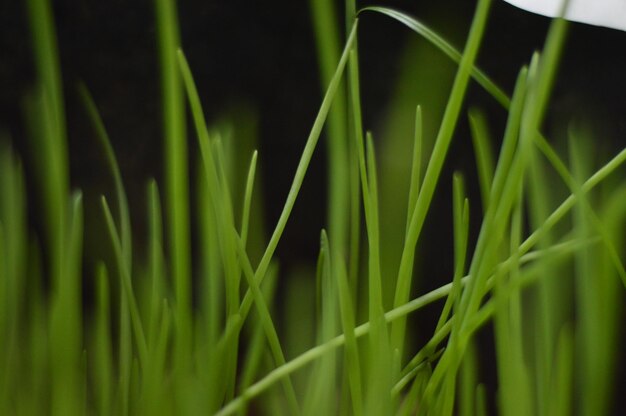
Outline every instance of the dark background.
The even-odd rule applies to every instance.
[[[267,223],[273,227],[280,212],[300,154],[321,101],[320,84],[308,2],[281,0],[272,2],[191,0],[178,2],[182,44],[195,77],[209,122],[242,108],[248,109],[260,135],[259,149],[265,196]],[[82,79],[91,90],[111,138],[131,200],[135,239],[144,233],[144,186],[149,177],[162,177],[158,58],[151,0],[62,0],[53,2],[67,106],[72,183],[94,195],[111,190],[110,178],[103,173],[105,165],[75,91],[76,82]],[[614,153],[626,144],[626,32],[572,23],[545,128],[579,118],[591,125],[599,152]],[[25,5],[18,1],[0,1],[0,126],[9,133],[16,148],[27,155],[20,102],[32,84],[34,75]],[[533,51],[541,47],[551,20],[519,10],[502,1],[494,1],[478,65],[510,94],[520,66],[528,62]],[[418,36],[388,17],[366,14],[361,17],[359,40],[362,68],[362,87],[366,128],[376,128],[400,70],[399,58],[410,37]],[[277,253],[285,269],[316,257],[325,210],[324,147],[320,145]],[[476,4],[466,0],[443,0],[430,2],[387,1],[383,3],[418,17],[461,49]],[[473,84],[465,102],[487,109],[496,132],[504,125],[503,115],[491,98]],[[452,147],[442,181],[447,181],[452,170],[472,166],[466,156],[471,150],[469,144]],[[443,214],[435,209],[429,215],[428,226],[449,231],[449,193],[438,192],[434,204],[446,204]],[[426,258],[449,258],[451,241],[433,239],[425,249]],[[443,276],[451,276],[451,266],[444,262],[430,266]],[[466,117],[461,117],[456,135],[468,137]]]
[[[307,2],[284,1],[258,2],[236,1],[180,1],[179,14],[183,47],[194,72],[208,120],[214,120],[235,108],[248,107],[258,122],[260,161],[266,183],[266,201],[277,201],[267,206],[269,225],[276,222],[302,148],[321,100],[315,49]],[[92,92],[111,137],[130,195],[142,195],[147,178],[162,176],[158,63],[152,1],[120,1],[62,0],[53,2],[67,103],[72,181],[80,188],[99,189],[107,180],[97,167],[104,165],[75,91],[76,81],[83,80]],[[626,129],[626,33],[573,23],[550,111],[554,121],[587,115],[602,146],[613,148],[623,146]],[[479,66],[510,94],[518,70],[543,43],[550,19],[522,11],[502,1],[494,1],[487,33],[479,57]],[[0,125],[9,132],[17,146],[24,154],[24,133],[20,101],[33,82],[33,69],[25,7],[22,2],[2,1],[0,11]],[[418,36],[386,16],[363,14],[360,27],[363,95],[366,129],[375,126],[391,92],[399,69],[398,58],[409,36]],[[322,227],[325,203],[323,157],[316,157],[292,222],[285,237],[291,244],[280,244],[284,259],[307,258],[316,251],[318,230]],[[418,17],[461,49],[474,8],[474,1],[447,0],[435,2],[394,1],[384,3]],[[486,108],[490,114],[497,105],[474,85],[465,102]],[[450,170],[466,149],[458,148],[450,156]],[[133,206],[135,222],[141,224],[143,208]],[[307,207],[306,219],[298,223],[298,208]],[[458,134],[466,135],[465,117],[461,117]],[[501,112],[495,111],[494,126],[502,125]]]

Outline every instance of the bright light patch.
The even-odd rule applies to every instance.
[[[617,29],[626,31],[626,0],[570,0],[565,16],[568,20]],[[526,10],[539,14],[551,17],[556,17],[561,15],[561,9],[563,4],[563,0],[504,0],[509,3]]]

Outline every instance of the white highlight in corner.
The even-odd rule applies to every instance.
[[[616,29],[626,31],[626,0],[570,0],[564,17],[568,20]],[[563,4],[563,0],[504,0],[509,3],[522,9],[535,13],[551,17],[557,17],[561,15],[561,9]]]

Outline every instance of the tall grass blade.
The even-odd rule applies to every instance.
[[[155,9],[158,40],[158,49],[160,58],[162,106],[164,138],[165,192],[166,220],[166,228],[169,238],[169,249],[171,260],[171,273],[174,284],[176,300],[175,328],[177,332],[175,350],[176,366],[183,368],[187,367],[191,345],[191,293],[189,215],[189,191],[187,151],[185,120],[184,92],[179,73],[176,52],[180,46],[175,0],[155,0]]]
[[[399,269],[394,300],[394,308],[407,302],[410,291],[415,247],[423,226],[436,187],[458,118],[469,79],[470,72],[477,55],[479,47],[486,24],[490,4],[490,0],[481,0],[478,4],[466,45],[452,89],[429,162],[415,208],[412,214]],[[405,321],[401,319],[391,327],[392,347],[402,352],[405,335]]]

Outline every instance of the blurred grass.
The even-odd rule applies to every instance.
[[[603,162],[593,155],[593,133],[574,126],[564,127],[570,138],[568,155],[559,155],[541,129],[565,40],[567,22],[554,20],[544,48],[520,73],[511,99],[474,65],[487,23],[490,1],[480,1],[462,54],[414,17],[382,6],[356,10],[354,1],[346,1],[344,36],[332,1],[311,2],[324,97],[304,148],[280,217],[267,239],[262,222],[259,159],[245,126],[224,122],[208,126],[190,68],[181,50],[174,1],[154,1],[161,64],[165,173],[163,198],[155,181],[147,183],[148,247],[133,246],[128,202],[123,179],[103,121],[86,85],[78,89],[115,187],[115,195],[101,198],[101,215],[114,256],[103,253],[93,272],[83,273],[83,203],[80,191],[70,192],[67,140],[59,63],[51,7],[46,0],[27,2],[38,82],[23,106],[30,133],[30,168],[25,176],[21,158],[0,138],[0,414],[22,415],[133,414],[388,414],[484,415],[492,408],[505,415],[610,414],[617,399],[616,368],[623,358],[618,347],[626,283],[624,225],[626,218],[625,149]],[[417,81],[444,70],[425,48],[407,53],[382,137],[375,141],[362,119],[357,16],[366,11],[391,17],[425,38],[459,66],[450,89],[451,72],[425,88]],[[444,167],[472,78],[509,113],[505,132],[493,132],[480,108],[469,111],[476,171],[452,174],[451,235],[453,258],[424,258],[417,243],[434,237],[423,231],[436,194],[445,185]],[[274,257],[324,128],[329,152],[327,230],[321,230],[318,262],[285,279]],[[414,273],[415,262],[451,262],[453,274],[445,285],[410,300],[419,280],[441,278]],[[441,300],[432,335],[406,324],[409,314]],[[467,177],[477,177],[483,215],[471,216],[478,205],[468,193]],[[476,334],[487,326],[496,357],[485,357]],[[199,157],[187,161],[188,135],[198,141]],[[34,228],[25,214],[30,209],[41,217],[42,231]],[[477,242],[469,230],[474,217],[481,221]],[[186,132],[187,107],[195,128],[194,135]],[[495,366],[497,382],[487,379],[489,365]],[[197,224],[197,238],[191,239],[191,224]],[[29,193],[26,182],[37,184]]]

